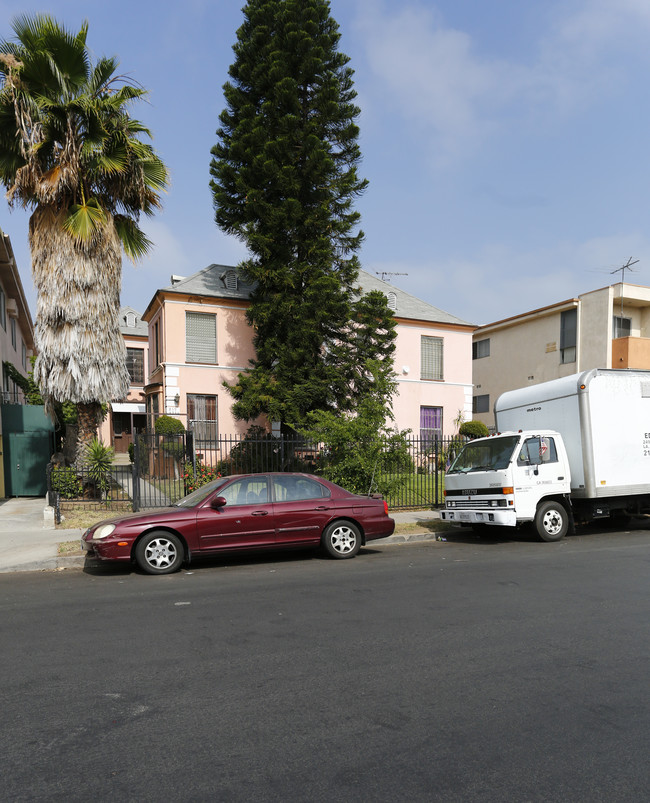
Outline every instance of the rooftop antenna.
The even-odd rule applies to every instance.
[[[633,271],[631,266],[638,263],[639,259],[632,261],[632,257],[630,257],[627,262],[622,266],[610,272],[612,275],[620,271],[622,275],[622,279],[621,284],[622,284],[621,293],[621,318],[623,318],[623,287],[625,280],[625,271],[636,272]]]
[[[382,281],[386,281],[390,282],[390,279],[386,280],[385,277],[400,276],[402,275],[407,277],[408,273],[397,272],[383,271],[375,271],[376,275],[379,275]]]

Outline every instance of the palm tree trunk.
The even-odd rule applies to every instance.
[[[101,405],[96,402],[87,403],[81,402],[77,402],[77,445],[75,457],[75,466],[81,467],[85,461],[86,448],[97,435],[97,431],[101,416]]]
[[[101,403],[123,400],[128,394],[129,376],[126,367],[126,350],[119,326],[119,313],[121,278],[121,245],[111,217],[102,233],[88,243],[76,242],[62,227],[62,215],[45,206],[38,206],[30,220],[30,241],[34,282],[38,293],[35,338],[37,357],[34,367],[34,379],[40,388],[47,411],[51,410],[54,401],[76,403],[79,411],[79,428],[76,463],[80,460],[80,451],[96,434],[98,422],[98,413]]]

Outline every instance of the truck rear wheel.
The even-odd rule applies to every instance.
[[[537,510],[535,521],[535,525],[537,532],[541,539],[547,542],[553,542],[561,540],[566,534],[568,530],[568,515],[566,509],[559,503],[553,501],[549,501],[541,504]]]

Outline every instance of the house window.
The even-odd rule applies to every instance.
[[[217,440],[218,435],[217,424],[217,397],[205,395],[187,394],[187,415],[189,427],[194,434],[195,441],[200,444]]]
[[[489,413],[489,394],[481,395],[473,396],[472,411],[474,413]]]
[[[389,292],[387,296],[387,304],[388,308],[392,311],[397,311],[397,295],[393,292]]]
[[[135,328],[136,324],[136,314],[130,312],[126,314],[126,326],[129,328]]]
[[[6,297],[3,289],[0,287],[0,324],[6,332]]]
[[[146,399],[148,420],[147,425],[150,432],[154,431],[155,422],[159,415],[160,407],[159,393],[150,394]]]
[[[144,349],[136,348],[127,348],[127,353],[126,364],[132,384],[139,385],[144,385]]]
[[[472,357],[474,360],[490,356],[490,338],[477,341],[472,344]]]
[[[160,364],[161,353],[160,344],[160,328],[159,323],[160,319],[157,319],[153,325],[151,332],[151,341],[149,353],[150,365],[150,370],[153,372]]]
[[[443,407],[428,407],[422,406],[420,409],[420,437],[422,441],[431,441],[442,436]]]
[[[21,360],[22,366],[25,371],[27,370],[27,348],[25,343],[21,340]]]
[[[11,339],[11,343],[14,350],[18,349],[17,348],[17,336],[16,319],[12,318],[10,322]]]
[[[216,322],[216,314],[186,312],[186,363],[217,363]]]
[[[613,321],[613,339],[629,337],[631,333],[631,319],[629,318],[614,316]]]
[[[562,364],[571,363],[576,362],[577,324],[577,309],[572,309],[561,313],[560,350]]]
[[[443,338],[426,336],[421,336],[421,379],[426,380],[443,380]]]

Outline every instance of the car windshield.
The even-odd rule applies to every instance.
[[[512,458],[514,450],[519,441],[519,436],[515,435],[480,440],[466,444],[456,458],[447,473],[451,474],[460,473],[465,473],[484,470],[495,470],[507,468]]]
[[[227,477],[221,478],[202,486],[176,502],[175,502],[173,506],[185,507],[195,507],[205,500],[209,495],[227,482],[227,481],[232,478]]]

